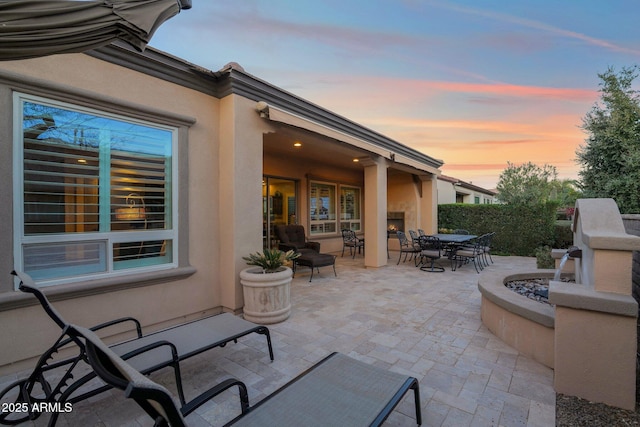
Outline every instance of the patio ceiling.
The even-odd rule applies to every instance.
[[[286,126],[280,126],[277,132],[273,133],[265,134],[263,139],[264,147],[264,154],[278,157],[293,158],[311,162],[315,162],[329,164],[350,170],[362,170],[362,164],[353,161],[354,158],[363,158],[368,157],[372,154],[362,150],[356,149],[344,143],[306,131],[293,128]],[[302,145],[298,147],[293,146],[295,142],[300,142]]]
[[[264,156],[270,156],[297,159],[302,161],[329,164],[348,170],[363,170],[363,161],[354,162],[354,157],[363,160],[376,157],[376,154],[352,146],[344,142],[340,141],[302,129],[287,125],[278,124],[276,132],[265,134],[263,140]],[[396,163],[391,163],[388,169],[388,176],[406,173],[423,176],[424,172],[407,165]],[[299,147],[293,146],[295,142],[299,142],[303,145]]]

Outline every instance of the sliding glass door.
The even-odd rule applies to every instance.
[[[288,179],[268,176],[263,176],[263,244],[264,248],[277,248],[277,240],[274,234],[274,226],[281,224],[298,224],[297,211],[297,181]]]

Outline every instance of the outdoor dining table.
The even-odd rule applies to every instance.
[[[438,238],[443,245],[443,247],[445,250],[445,256],[450,259],[455,252],[456,246],[459,246],[476,238],[476,235],[466,234],[453,234],[439,233],[432,235]]]
[[[465,243],[476,238],[476,235],[464,234],[451,234],[440,233],[432,235],[438,238],[442,243],[451,244],[460,244]]]

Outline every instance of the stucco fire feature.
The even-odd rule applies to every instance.
[[[555,387],[558,392],[631,410],[635,409],[635,400],[638,304],[632,296],[632,252],[640,249],[640,237],[627,234],[615,201],[611,199],[582,199],[577,201],[573,225],[574,243],[582,252],[582,257],[574,260],[577,287],[554,281],[550,282],[549,300],[555,305]]]
[[[557,392],[631,410],[635,408],[637,329],[638,305],[632,295],[632,252],[640,249],[640,237],[627,234],[615,201],[611,199],[582,199],[577,201],[573,225],[575,252],[576,256],[557,263],[557,270],[540,270],[501,277],[497,274],[484,274],[479,283],[482,300],[481,314],[483,323],[498,337],[521,352],[554,369],[554,384]],[[553,307],[530,300],[507,289],[504,285],[507,281],[532,277],[553,277],[555,272],[575,276],[575,284],[551,280],[549,286],[549,301]],[[559,260],[567,251],[554,250],[553,256]]]

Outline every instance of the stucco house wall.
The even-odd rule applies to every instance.
[[[188,130],[188,145],[183,166],[192,178],[179,184],[188,187],[187,210],[188,218],[183,218],[189,225],[183,239],[188,245],[183,252],[187,257],[182,263],[185,271],[172,281],[162,280],[149,286],[136,287],[141,283],[127,283],[116,290],[97,290],[93,294],[69,299],[54,296],[56,307],[69,321],[83,325],[91,325],[133,313],[149,329],[222,310],[220,287],[217,282],[220,267],[219,220],[218,205],[220,186],[210,184],[219,182],[221,172],[219,167],[220,99],[82,54],[71,54],[18,61],[0,62],[0,98],[3,126],[0,148],[6,154],[13,152],[11,112],[13,108],[11,96],[14,90],[71,102],[84,102],[88,105],[109,105],[116,110],[130,108],[146,111],[151,118],[155,112],[163,112],[170,116],[183,116],[194,122]],[[40,354],[54,340],[57,330],[39,306],[22,307],[31,297],[16,291],[10,273],[14,265],[12,252],[7,250],[0,263],[0,342],[14,343],[10,346],[0,346],[0,367]],[[0,212],[1,223],[5,224],[0,233],[0,243],[5,249],[13,248],[11,185],[5,185],[2,191],[3,208]],[[13,182],[11,155],[5,155],[1,159],[4,182]]]
[[[67,321],[87,326],[124,316],[138,317],[145,332],[223,311],[241,313],[243,304],[239,273],[246,265],[242,257],[263,248],[262,177],[267,174],[299,180],[299,218],[303,225],[308,218],[308,181],[326,179],[363,188],[363,212],[372,212],[363,223],[367,243],[376,245],[367,250],[366,267],[386,266],[385,232],[387,210],[407,210],[409,223],[420,229],[422,220],[431,222],[436,213],[433,182],[442,163],[258,79],[233,66],[214,73],[150,48],[142,54],[116,44],[83,54],[57,55],[34,59],[0,62],[0,148],[6,155],[0,157],[0,176],[6,184],[22,178],[14,175],[12,154],[14,149],[13,93],[20,92],[178,128],[178,178],[176,227],[178,231],[177,267],[165,270],[81,280],[47,287],[46,293]],[[0,347],[0,374],[23,370],[55,340],[59,332],[32,296],[19,292],[10,273],[17,266],[13,253],[13,185],[0,185],[0,243],[6,250],[0,261],[0,341],[13,345]],[[316,139],[316,153],[329,152],[322,161],[277,155],[265,149],[274,133],[280,137],[301,132]],[[323,253],[342,250],[341,237],[323,238]],[[266,100],[271,104],[272,116],[257,110],[256,102]],[[362,157],[361,166],[352,166],[350,156]],[[342,166],[330,158],[342,158]],[[121,338],[117,334],[106,340]]]
[[[458,199],[461,198],[463,203],[468,204],[490,204],[497,203],[496,194],[493,190],[488,190],[458,179],[446,176],[440,176],[437,181],[438,197],[438,204],[447,204],[458,203]]]

